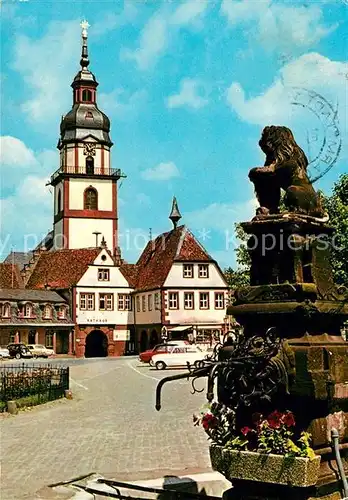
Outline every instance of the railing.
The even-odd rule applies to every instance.
[[[69,367],[53,366],[49,364],[23,364],[16,365],[6,365],[0,367],[0,411],[4,411],[8,401],[26,398],[30,399],[30,404],[39,404],[48,401],[54,400],[64,396],[65,391],[69,389]]]
[[[64,174],[90,175],[100,175],[120,178],[125,176],[120,169],[107,168],[107,167],[102,168],[81,166],[77,167],[73,166],[63,166],[58,169],[52,174],[51,179],[52,183],[59,175]]]

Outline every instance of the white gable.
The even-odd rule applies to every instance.
[[[131,289],[127,281],[121,272],[119,267],[112,262],[112,265],[105,264],[106,261],[102,261],[102,265],[100,265],[98,261],[94,264],[89,266],[87,270],[77,284],[77,286],[85,286],[99,288],[126,288]],[[104,280],[102,281],[98,279],[99,269],[105,269],[109,271],[109,280]]]
[[[114,262],[109,253],[104,249],[103,248],[95,260],[93,264],[95,265],[102,266],[114,266]]]

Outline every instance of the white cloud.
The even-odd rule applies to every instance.
[[[173,14],[170,20],[171,23],[183,26],[184,25],[194,22],[204,14],[208,6],[208,0],[188,0],[180,5]]]
[[[206,230],[216,230],[225,234],[226,231],[231,236],[234,232],[234,223],[246,220],[250,220],[255,214],[258,203],[255,198],[252,198],[246,202],[236,203],[213,203],[205,207],[185,214],[185,219],[187,222],[188,226],[197,231]]]
[[[179,93],[168,97],[167,102],[167,107],[172,108],[187,106],[192,108],[197,109],[201,108],[208,104],[208,99],[199,95],[198,93],[201,83],[196,80],[187,78],[182,80],[180,84],[180,89]]]
[[[326,168],[323,162],[331,142],[328,165],[338,151],[338,140],[334,134],[334,127],[328,127],[332,122],[337,111],[337,124],[342,142],[342,148],[337,158],[343,159],[348,157],[347,83],[348,62],[333,61],[317,53],[308,53],[289,63],[282,68],[268,89],[263,93],[248,99],[244,90],[239,83],[235,82],[230,86],[227,92],[227,101],[230,106],[239,116],[243,120],[249,123],[262,126],[273,124],[287,126],[293,130],[296,140],[306,152],[310,162],[310,175],[314,178]],[[333,108],[327,117],[320,111],[329,109],[329,105]],[[301,89],[296,97],[296,88]]]
[[[138,11],[137,7],[133,0],[125,0],[123,9],[120,13],[116,14],[113,12],[107,12],[100,16],[98,18],[95,23],[91,27],[91,35],[94,36],[103,35],[115,29],[117,29],[131,22],[136,18]]]
[[[81,47],[80,37],[79,22],[75,20],[62,22],[54,21],[49,24],[46,32],[40,39],[32,39],[27,36],[19,35],[15,38],[14,47],[14,58],[13,67],[23,78],[27,86],[28,91],[25,95],[33,95],[21,104],[22,111],[26,114],[29,121],[41,123],[47,125],[52,120],[56,121],[63,112],[71,107],[71,95],[61,90],[68,88],[72,80],[73,75],[78,71],[79,67],[80,45]]]
[[[139,40],[139,47],[135,51],[126,48],[121,51],[121,57],[124,59],[134,60],[139,68],[142,70],[147,69],[159,56],[167,47],[167,32],[168,24],[166,18],[161,15],[155,14],[148,22],[145,26]]]
[[[113,113],[119,118],[129,118],[133,116],[134,112],[138,112],[141,106],[145,101],[147,97],[147,92],[144,90],[140,90],[130,93],[124,89],[120,88],[108,93],[100,94],[98,100],[100,104],[101,108],[107,110],[108,114]]]
[[[146,180],[150,180],[163,181],[168,180],[172,178],[180,176],[177,166],[172,162],[168,162],[166,163],[161,163],[154,168],[150,168],[142,172],[142,178]]]
[[[168,47],[172,39],[175,35],[181,29],[192,25],[197,26],[197,21],[201,19],[209,6],[208,0],[188,0],[181,4],[173,12],[168,6],[161,8],[148,20],[141,33],[137,48],[133,50],[128,48],[121,49],[121,58],[135,61],[140,70],[146,70],[153,66]]]
[[[255,41],[255,39],[266,49],[271,51],[275,50],[286,53],[290,50],[292,54],[297,49],[303,50],[311,47],[335,29],[338,25],[326,26],[322,23],[323,10],[319,3],[314,2],[310,5],[306,6],[302,5],[291,5],[284,3],[276,3],[269,0],[259,0],[251,2],[250,0],[223,0],[221,6],[221,12],[227,19],[231,27],[235,27],[241,24],[250,26],[250,29],[244,31]]]
[[[37,161],[32,150],[28,148],[22,141],[17,138],[10,136],[2,136],[0,139],[0,162],[2,165],[11,166],[28,167],[37,165]]]

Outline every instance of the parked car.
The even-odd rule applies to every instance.
[[[25,358],[31,358],[33,357],[31,353],[26,344],[20,343],[10,343],[12,344],[8,344],[7,348],[9,351],[9,353],[12,358],[15,357],[16,359]]]
[[[3,347],[0,347],[0,360],[6,359],[7,358],[11,358],[10,354],[8,349]]]
[[[139,361],[143,362],[148,363],[150,362],[153,355],[161,353],[166,353],[171,352],[171,351],[175,346],[180,345],[186,345],[189,343],[186,341],[171,341],[167,343],[158,344],[153,348],[140,353],[139,357]]]
[[[34,358],[41,357],[47,358],[55,354],[53,349],[47,348],[43,345],[39,344],[31,344],[27,346]]]
[[[199,367],[203,365],[203,362],[206,357],[206,353],[201,351],[198,346],[190,345],[191,346],[185,345],[187,346],[176,346],[172,349],[170,353],[165,353],[153,355],[149,365],[156,367],[156,369],[161,370],[165,369],[168,367],[174,367],[187,366],[188,362],[196,367]]]

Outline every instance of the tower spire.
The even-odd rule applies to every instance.
[[[82,29],[82,51],[80,63],[82,68],[83,69],[87,68],[90,62],[88,58],[88,50],[87,41],[88,33],[88,29],[90,26],[88,22],[89,21],[83,20],[80,24],[80,25]]]
[[[172,203],[172,207],[171,212],[169,218],[172,222],[175,230],[177,227],[178,222],[181,218],[182,217],[179,210],[176,198],[174,195]]]

